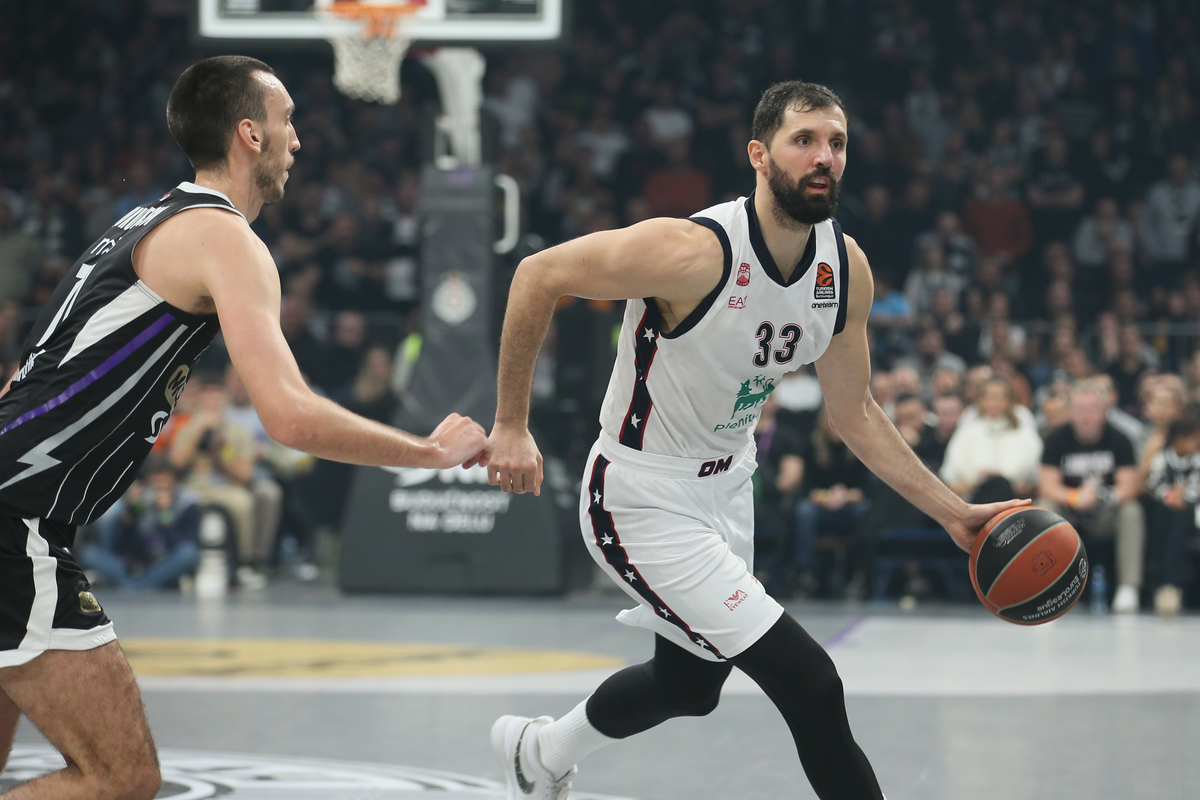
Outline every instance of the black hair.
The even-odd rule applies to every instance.
[[[845,107],[842,101],[834,92],[822,85],[798,81],[785,81],[773,85],[764,92],[756,108],[753,119],[752,134],[754,139],[768,145],[771,139],[782,124],[786,111],[790,109],[803,112],[836,105],[845,115]]]
[[[1165,440],[1166,446],[1171,447],[1179,439],[1200,434],[1200,410],[1190,405],[1182,414],[1168,425]]]
[[[274,70],[262,61],[244,56],[217,56],[197,62],[183,72],[175,83],[168,101],[166,116],[169,130],[197,172],[220,167],[226,159],[235,129],[241,120],[248,119],[261,123],[266,121],[265,86],[255,73],[274,74]]]

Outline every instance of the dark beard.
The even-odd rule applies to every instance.
[[[771,159],[768,163],[768,185],[774,197],[773,209],[776,220],[781,226],[792,228],[798,225],[811,226],[831,218],[837,211],[840,185],[828,168],[816,170],[793,182]],[[825,177],[829,182],[829,188],[825,195],[807,196],[804,190],[808,182],[817,177]]]
[[[253,175],[256,187],[264,205],[280,202],[284,195],[284,189],[280,177],[272,174],[267,165],[269,158],[272,154],[271,149],[271,140],[269,136],[264,136],[263,145],[259,163],[254,166]]]

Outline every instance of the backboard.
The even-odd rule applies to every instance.
[[[559,39],[563,32],[563,0],[426,0],[425,4],[405,21],[405,34],[418,44],[430,45],[454,43],[463,44],[490,42],[548,42]],[[354,31],[355,23],[317,13],[323,0],[198,0],[199,32],[202,37],[218,39],[272,39],[293,40],[328,39],[332,35]]]

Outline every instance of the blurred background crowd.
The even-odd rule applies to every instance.
[[[575,3],[565,47],[489,51],[485,88],[487,152],[523,188],[523,241],[499,276],[501,303],[516,258],[566,239],[660,215],[685,216],[754,188],[745,150],[752,111],[763,88],[778,80],[800,78],[830,85],[848,105],[850,141],[838,220],[866,251],[875,274],[872,391],[921,456],[965,497],[1029,496],[1075,519],[1109,573],[1112,608],[1173,610],[1200,599],[1192,565],[1197,555],[1200,274],[1200,5],[1186,0],[803,0],[598,0]],[[193,176],[162,121],[174,77],[208,51],[191,38],[191,4],[180,0],[64,0],[0,7],[0,365],[11,374],[28,326],[66,269],[118,216]],[[295,124],[302,144],[283,203],[265,208],[254,227],[271,248],[284,279],[283,327],[304,373],[325,394],[376,420],[393,418],[419,345],[420,177],[438,93],[431,75],[412,57],[402,65],[403,98],[393,107],[350,101],[333,90],[328,50],[246,49],[274,65],[297,102]],[[336,532],[351,472],[284,451],[268,441],[216,347],[203,374],[193,381],[143,480],[92,539],[110,579],[132,585],[174,581],[195,563],[192,505],[221,507],[235,533],[233,559],[244,586],[257,586],[282,564],[306,578],[317,575],[323,531]],[[931,523],[867,474],[824,421],[814,377],[801,370],[777,390],[760,424],[760,550],[764,578],[780,594],[918,596],[962,591],[936,569],[948,555],[922,536]],[[595,433],[620,307],[564,300],[535,382],[534,418],[546,450],[577,470]]]

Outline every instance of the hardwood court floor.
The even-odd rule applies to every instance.
[[[501,796],[488,743],[489,725],[502,713],[562,715],[614,669],[649,656],[650,635],[612,620],[626,600],[605,593],[546,599],[343,596],[328,587],[281,585],[261,594],[203,602],[171,594],[144,596],[99,593],[136,667],[168,779],[161,798],[380,800],[493,800]],[[1141,800],[1196,800],[1200,786],[1200,618],[1098,617],[1077,611],[1052,624],[1028,629],[1002,623],[976,607],[920,608],[910,613],[877,606],[804,603],[788,608],[833,655],[846,685],[851,723],[890,800]],[[812,797],[785,726],[757,687],[735,670],[717,711],[708,718],[677,720],[596,753],[581,764],[572,798],[620,797],[641,800],[775,800]],[[22,723],[12,764],[0,787],[52,768],[56,758],[32,726]]]

